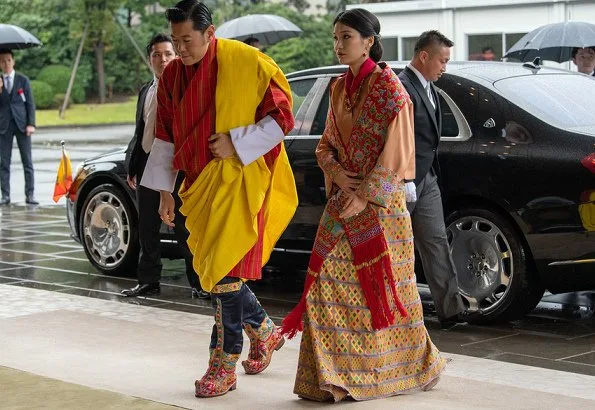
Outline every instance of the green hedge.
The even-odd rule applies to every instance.
[[[31,80],[31,87],[35,103],[37,109],[44,109],[51,108],[54,104],[54,98],[55,94],[53,89],[51,85],[45,82],[37,80]]]
[[[70,80],[71,69],[65,66],[59,65],[50,65],[41,69],[36,79],[50,84],[56,94],[65,94]],[[76,103],[84,103],[86,98],[85,89],[87,85],[87,81],[78,72],[77,74],[71,94],[71,99]]]

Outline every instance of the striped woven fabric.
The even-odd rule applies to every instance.
[[[318,280],[314,282],[307,296],[307,310],[301,343],[298,367],[294,391],[297,395],[316,400],[342,400],[348,395],[357,400],[365,400],[390,396],[421,388],[439,376],[445,366],[445,361],[431,341],[424,325],[422,307],[415,281],[413,238],[410,219],[406,209],[404,188],[401,183],[393,204],[387,208],[375,207],[388,244],[398,296],[408,312],[408,317],[397,316],[395,324],[380,331],[373,330],[371,316],[354,267],[350,245],[344,236],[325,260]]]

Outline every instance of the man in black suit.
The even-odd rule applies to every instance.
[[[15,63],[13,54],[11,50],[3,49],[0,53],[0,67],[2,74],[0,81],[0,178],[1,194],[0,205],[10,205],[10,168],[12,152],[13,138],[16,137],[24,170],[26,203],[34,205],[38,204],[34,197],[34,173],[32,161],[31,142],[31,137],[35,130],[35,105],[29,80],[26,76],[16,72],[14,68]]]
[[[160,204],[160,193],[138,184],[141,180],[152,145],[154,138],[155,121],[157,104],[157,87],[158,81],[166,65],[175,58],[175,52],[171,38],[164,34],[156,34],[147,45],[147,52],[154,75],[153,80],[143,86],[140,91],[136,111],[136,127],[135,132],[126,152],[126,165],[128,173],[128,183],[131,188],[136,190],[139,215],[139,236],[141,251],[137,275],[138,283],[134,288],[122,290],[122,294],[126,296],[138,296],[156,294],[160,292],[160,282],[162,266],[161,261],[161,248],[159,234],[162,223],[158,212]],[[192,289],[192,296],[202,298],[210,297],[208,293],[202,291],[198,277],[192,266],[192,255],[189,250],[187,244],[188,233],[185,227],[185,217],[179,213],[179,208],[182,202],[176,194],[175,227],[174,231],[178,242],[182,249],[186,263],[186,273]],[[183,179],[183,175],[178,175],[176,193]]]
[[[432,82],[440,78],[450,58],[450,52],[453,42],[437,31],[433,30],[422,33],[415,46],[413,59],[401,73],[399,77],[410,96],[414,106],[414,125],[416,152],[416,180],[407,184],[408,197],[414,199],[407,204],[412,217],[415,246],[419,253],[427,281],[435,303],[437,314],[443,328],[448,329],[463,320],[462,315],[464,307],[458,288],[456,272],[446,235],[440,189],[438,185],[439,167],[437,157],[437,153],[441,132],[441,112],[438,94]]]

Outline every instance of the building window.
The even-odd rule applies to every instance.
[[[498,33],[496,34],[480,34],[468,35],[468,60],[493,60],[500,61],[507,50],[519,40],[525,33]]]
[[[526,33],[505,33],[504,36],[505,36],[504,40],[505,48],[506,51],[511,48],[514,44],[520,40]],[[513,59],[509,59],[508,61],[514,61]]]
[[[394,37],[381,37],[381,43],[383,47],[383,55],[382,60],[389,61],[398,60],[399,58],[398,38]]]
[[[416,41],[417,41],[418,37],[403,37],[402,39],[401,37],[402,45],[402,54],[400,58],[401,60],[405,60],[407,61],[412,59],[414,54],[414,50]]]
[[[502,34],[474,35],[468,35],[468,60],[488,60],[491,58],[496,60],[500,60],[503,54],[502,39]],[[482,52],[490,47],[492,48],[494,56],[493,57],[484,57]],[[490,53],[486,53],[487,56]]]

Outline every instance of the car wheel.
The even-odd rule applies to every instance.
[[[518,235],[510,223],[498,214],[486,209],[464,208],[449,215],[446,220],[447,234],[457,272],[459,290],[470,312],[476,312],[473,322],[491,322],[516,319],[531,311],[543,296],[544,290],[535,273],[530,269],[527,253]]]
[[[136,272],[138,262],[139,250],[137,226],[137,213],[127,194],[117,186],[108,183],[100,185],[90,191],[82,207],[80,215],[80,237],[87,257],[98,270],[106,274],[115,275],[129,275]]]

